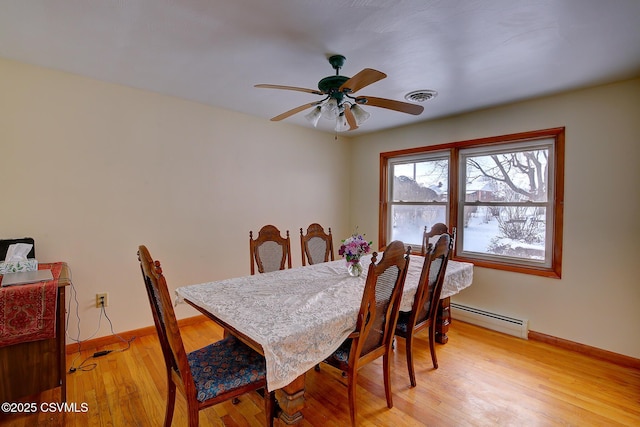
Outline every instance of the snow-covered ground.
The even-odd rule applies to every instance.
[[[467,226],[464,230],[463,236],[464,234],[463,248],[468,251],[483,253],[487,253],[490,244],[493,238],[497,237],[500,233],[497,220],[494,216],[487,222],[485,223],[484,215],[478,214],[473,214],[470,218]]]
[[[488,254],[491,246],[497,243],[505,250],[501,254],[522,258],[535,259],[544,259],[545,243],[533,244],[516,241],[504,237],[497,239],[501,234],[498,221],[495,217],[484,215],[482,206],[475,215],[471,216],[462,234],[464,240],[462,246],[466,251]],[[426,224],[422,225],[414,224],[409,225],[393,227],[392,240],[400,240],[417,248],[421,246],[424,225],[430,226],[433,224]]]

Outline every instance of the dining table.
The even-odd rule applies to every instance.
[[[224,328],[226,333],[230,333],[266,357],[267,390],[275,390],[276,398],[281,409],[280,418],[287,425],[299,423],[303,419],[301,411],[304,406],[304,383],[305,373],[333,353],[355,328],[368,270],[372,257],[370,253],[362,257],[363,271],[361,275],[354,277],[349,274],[344,260],[339,260],[271,272],[185,286],[176,289],[177,303],[185,302]],[[449,260],[446,270],[441,297],[441,303],[472,284],[474,264]],[[410,312],[423,265],[424,257],[411,254],[403,291],[400,310]],[[446,312],[438,323],[448,323],[449,319]]]

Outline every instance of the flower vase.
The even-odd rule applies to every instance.
[[[349,275],[353,277],[358,277],[362,274],[363,268],[362,264],[361,264],[359,259],[348,262],[349,263],[347,267]]]

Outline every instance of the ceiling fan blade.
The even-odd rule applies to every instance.
[[[264,84],[258,84],[253,87],[259,88],[282,89],[287,90],[298,91],[315,94],[320,95],[324,95],[324,93],[318,90],[304,88],[289,86],[278,85]]]
[[[322,102],[314,102],[306,104],[305,104],[290,110],[281,114],[270,119],[272,121],[279,121],[291,116],[297,113],[305,110],[309,108],[317,105],[321,103]]]
[[[382,98],[364,96],[356,98],[356,102],[361,105],[372,106],[389,109],[397,111],[414,115],[419,115],[424,111],[424,107],[419,105],[383,98]],[[362,104],[358,101],[365,98],[367,102]]]
[[[368,68],[365,68],[354,76],[342,84],[338,90],[342,91],[347,88],[352,94],[359,90],[371,84],[383,79],[387,77],[386,74],[376,70]]]
[[[356,125],[356,120],[351,110],[350,105],[345,103],[345,109],[344,113],[348,124],[349,124],[350,128],[349,130],[354,130],[358,128],[357,123]]]

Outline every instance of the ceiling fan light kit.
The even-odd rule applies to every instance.
[[[304,116],[315,128],[321,117],[335,121],[335,131],[339,132],[356,129],[364,123],[371,115],[359,105],[367,105],[415,115],[421,114],[424,108],[418,105],[382,98],[359,96],[352,96],[352,94],[369,85],[385,78],[386,74],[367,67],[352,77],[340,76],[339,72],[347,58],[341,55],[333,55],[328,58],[330,64],[336,70],[336,74],[322,79],[318,82],[318,90],[289,86],[262,84],[254,85],[258,88],[280,89],[298,91],[324,96],[322,100],[302,105],[272,118],[271,121],[279,121],[309,108],[314,107],[312,111]],[[406,99],[416,101],[406,97]]]

